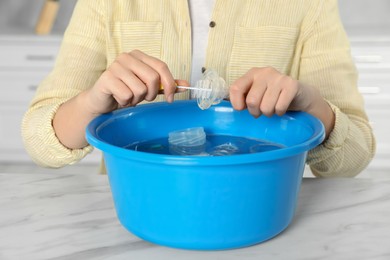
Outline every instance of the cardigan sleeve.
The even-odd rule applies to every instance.
[[[324,177],[351,177],[357,175],[369,164],[375,153],[375,139],[364,109],[364,101],[357,87],[357,71],[351,56],[349,42],[341,21],[339,15],[337,0],[323,0],[316,21],[311,25],[309,34],[303,45],[299,75],[299,81],[317,87],[332,109],[335,115],[335,127],[326,141],[308,153],[307,162],[315,176]]]
[[[22,138],[26,149],[33,161],[42,166],[56,168],[75,163],[80,160],[93,150],[90,145],[82,149],[69,149],[60,143],[54,132],[52,121],[60,105],[93,85],[101,74],[106,68],[106,51],[104,18],[100,4],[101,1],[91,0],[79,0],[76,5],[70,22],[64,36],[63,40],[54,68],[51,72],[41,83],[28,109],[23,118],[21,128]]]

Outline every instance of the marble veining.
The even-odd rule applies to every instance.
[[[294,220],[286,230],[274,238],[261,244],[240,249],[220,251],[195,251],[174,249],[157,245],[141,240],[124,229],[118,221],[113,204],[107,177],[103,175],[89,174],[45,173],[0,173],[0,260],[29,259],[133,259],[141,260],[162,259],[206,260],[211,259],[344,259],[390,259],[390,180],[358,179],[320,179],[308,178],[303,180]]]

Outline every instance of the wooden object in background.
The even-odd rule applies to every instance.
[[[45,0],[45,2],[40,14],[38,21],[36,25],[35,30],[36,34],[42,35],[49,34],[55,21],[59,7],[59,1],[57,0]]]

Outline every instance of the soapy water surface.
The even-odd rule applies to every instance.
[[[159,154],[176,155],[212,156],[225,156],[243,154],[264,152],[283,148],[283,145],[262,140],[249,138],[224,135],[216,135],[208,134],[206,137],[206,143],[202,145],[187,147],[189,146],[180,146],[170,145],[167,138],[162,138],[141,142],[133,143],[123,148],[125,148],[137,151]]]

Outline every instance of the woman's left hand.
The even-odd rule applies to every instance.
[[[325,126],[327,135],[328,136],[334,126],[334,113],[328,104],[323,98],[318,90],[314,87],[302,84],[299,81],[292,78],[279,72],[275,69],[271,67],[265,67],[263,68],[252,68],[244,75],[235,81],[230,87],[230,100],[234,109],[239,110],[247,109],[256,118],[262,115],[271,116],[274,114],[283,115],[287,110],[302,111],[308,112],[321,120]]]

